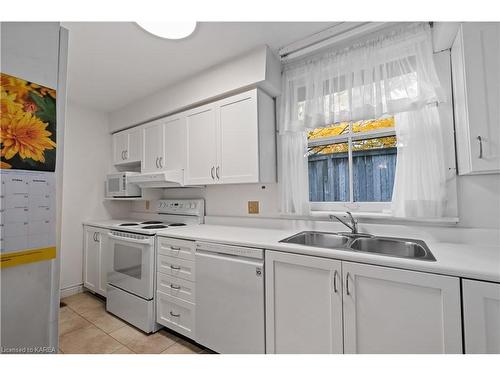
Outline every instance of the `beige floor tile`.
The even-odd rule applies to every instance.
[[[161,330],[153,334],[147,335],[140,331],[130,326],[126,326],[110,333],[111,336],[129,348],[136,353],[145,354],[149,354],[160,353],[176,342],[178,338],[164,330]]]
[[[66,312],[64,314],[64,318],[60,318],[59,323],[59,335],[62,336],[76,330],[92,326],[92,324],[77,314],[72,311],[72,315]]]
[[[109,333],[118,329],[125,326],[127,324],[113,315],[107,312],[103,307],[100,306],[98,307],[83,311],[80,315],[108,334]]]
[[[80,314],[88,310],[100,307],[105,308],[104,301],[88,292],[84,292],[67,297],[61,300],[72,310]]]
[[[111,353],[121,348],[122,345],[117,341],[99,329],[93,326],[85,328],[79,329],[68,333],[60,337],[60,347],[63,352],[67,354],[82,353]]]
[[[179,340],[179,341],[174,344],[170,346],[164,351],[163,350],[162,354],[194,354],[201,353],[204,349],[192,343],[182,339]]]
[[[137,354],[135,353],[127,347],[126,346],[122,346],[117,350],[112,353],[113,354]]]
[[[66,306],[59,308],[59,321],[63,321],[71,318],[78,315],[75,312],[68,307]]]
[[[136,341],[144,339],[147,335],[141,331],[129,325],[125,325],[125,326],[114,331],[110,333],[110,337],[111,336],[122,344],[127,345],[132,341]]]

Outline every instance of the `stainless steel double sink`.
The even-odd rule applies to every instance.
[[[304,231],[282,240],[278,242],[281,242],[321,248],[352,251],[356,252],[371,253],[380,255],[396,257],[430,261],[437,261],[424,241],[411,239],[375,236],[367,234],[356,234],[339,232],[335,233],[311,231]]]

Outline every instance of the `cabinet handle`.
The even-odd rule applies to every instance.
[[[124,160],[128,159],[128,150],[125,150],[124,153]]]
[[[481,136],[477,136],[477,138],[476,138],[479,142],[479,157],[477,158],[482,159],[483,157],[483,149],[482,138]]]
[[[174,270],[179,270],[182,268],[179,266],[170,265],[170,268]]]
[[[216,169],[216,175],[218,181],[219,179],[219,171],[220,167],[218,165]]]
[[[180,249],[180,247],[170,246],[171,251],[172,250],[179,251]]]
[[[171,311],[170,310],[170,315],[174,317],[180,317],[180,314],[175,314]]]
[[[124,158],[124,152],[122,149],[121,156],[122,161]]]
[[[159,168],[158,163],[158,157],[156,157],[155,163],[157,168]]]
[[[159,168],[163,168],[162,163],[163,157],[159,157]]]
[[[333,283],[334,293],[337,293],[338,292],[337,285],[337,281],[336,283],[338,273],[336,269],[334,272],[333,279]]]
[[[349,278],[350,274],[351,273],[347,272],[346,279],[346,294],[349,295],[350,295],[349,284]]]
[[[213,166],[212,166],[210,174],[211,174],[212,179],[215,179],[214,174],[215,167]]]
[[[175,289],[178,290],[182,288],[178,285],[170,284],[170,287],[173,289]]]

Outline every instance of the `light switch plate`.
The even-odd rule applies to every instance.
[[[251,214],[258,214],[259,212],[259,201],[248,201],[248,213]]]

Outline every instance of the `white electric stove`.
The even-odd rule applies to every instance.
[[[168,228],[191,225],[203,224],[204,212],[204,199],[179,199],[177,200],[159,200],[156,209],[158,220],[139,220],[135,219],[119,221],[110,226],[108,252],[110,256],[108,271],[107,300],[106,309],[133,325],[146,332],[154,332],[159,329],[155,316],[155,287],[156,233],[160,231],[168,232]]]

